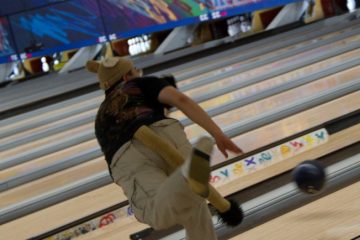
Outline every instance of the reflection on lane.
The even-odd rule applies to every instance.
[[[315,73],[322,71],[324,69],[328,69],[334,66],[338,66],[339,64],[358,56],[360,56],[360,49],[358,49],[353,51],[345,53],[335,57],[330,58],[320,62],[307,66],[285,74],[280,75],[276,77],[268,79],[262,82],[242,88],[200,103],[200,106],[206,110],[209,110],[229,103],[234,101],[238,99],[243,99],[247,97],[258,93],[281,85],[295,80],[309,75]],[[187,117],[180,111],[175,111],[170,114],[171,117],[181,120]]]
[[[7,132],[15,130],[15,129],[20,127],[24,130],[24,126],[35,123],[42,122],[50,116],[55,118],[57,116],[65,114],[67,112],[75,111],[77,109],[85,108],[86,106],[90,106],[96,104],[97,104],[96,108],[96,110],[102,101],[103,101],[104,97],[103,95],[96,97],[75,103],[61,107],[56,108],[56,109],[45,112],[29,117],[26,118],[22,120],[16,120],[12,123],[6,124],[2,126],[0,126],[0,135]],[[39,124],[35,126],[42,126],[42,124]],[[67,104],[66,102],[63,104]]]
[[[71,117],[61,118],[60,120],[51,122],[46,124],[46,123],[38,127],[31,128],[27,130],[21,131],[17,133],[10,135],[6,137],[0,138],[0,150],[3,145],[8,144],[11,142],[13,142],[20,146],[19,141],[32,136],[34,136],[33,135],[42,133],[46,131],[55,130],[53,129],[61,125],[65,126],[66,124],[68,127],[71,122],[77,122],[81,121],[85,118],[88,118],[96,115],[97,111],[97,109],[92,109],[75,115],[69,116]]]
[[[32,151],[36,149],[38,150],[45,147],[49,144],[53,144],[53,143],[61,141],[66,140],[70,137],[81,134],[83,134],[91,129],[93,129],[94,125],[93,123],[89,123],[61,132],[42,138],[39,139],[35,141],[29,142],[25,144],[9,149],[0,153],[0,161],[7,158],[13,157],[17,155],[22,154],[27,151]]]
[[[41,157],[39,157],[30,161],[25,162],[0,171],[0,181],[5,182],[3,181],[8,181],[12,179],[18,175],[20,175],[30,170],[35,171],[33,170],[39,169],[50,166],[62,161],[63,159],[70,158],[77,154],[82,153],[89,150],[89,149],[93,149],[98,147],[98,143],[96,139],[80,143],[59,151],[51,153]]]
[[[360,66],[347,70],[305,85],[299,87],[264,99],[245,106],[213,117],[213,119],[222,129],[236,122],[261,114],[265,112],[272,111],[277,108],[291,103],[297,100],[308,97],[337,86],[354,80],[354,78],[358,77],[360,72]],[[185,128],[188,137],[191,139],[206,132],[196,124],[193,124]]]
[[[321,105],[297,114],[296,114],[284,119],[259,128],[232,138],[233,141],[246,153],[268,145],[272,143],[309,129],[320,125],[330,120],[335,119],[360,109],[360,91],[356,92]],[[212,155],[212,166],[220,163],[226,161],[220,152],[215,148]],[[231,154],[230,158],[234,156]]]
[[[248,64],[254,62],[256,62],[269,57],[278,55],[288,51],[300,48],[312,43],[325,40],[336,36],[345,33],[343,32],[351,31],[355,29],[360,27],[360,26],[354,26],[337,32],[331,33],[312,39],[302,42],[283,48],[265,54],[232,64],[228,66],[217,69],[212,70],[202,74],[194,76],[185,80],[178,82],[178,87],[182,87],[186,85],[197,81],[200,79],[208,78],[241,68],[244,64]],[[249,52],[254,50],[250,49],[247,51],[242,51],[241,54],[245,54]],[[231,58],[226,58],[227,62]],[[186,70],[190,71],[188,67]],[[176,74],[175,75],[176,78]]]
[[[260,67],[258,68],[252,69],[230,77],[228,77],[213,83],[207,84],[185,92],[185,94],[192,98],[212,92],[221,89],[225,87],[234,86],[239,83],[258,76],[265,74],[274,70],[281,66],[282,68],[293,65],[295,63],[300,61],[305,57],[309,59],[313,56],[315,57],[322,53],[326,52],[332,49],[347,45],[351,43],[360,41],[360,34],[355,36],[347,38],[343,40],[339,41],[314,49],[280,60]]]

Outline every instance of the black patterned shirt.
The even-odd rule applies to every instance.
[[[95,126],[95,134],[107,161],[110,166],[114,154],[123,144],[130,140],[138,128],[143,125],[148,125],[166,118],[164,114],[164,108],[169,108],[171,107],[163,104],[158,101],[158,96],[161,90],[167,86],[172,86],[176,87],[175,81],[173,77],[166,77],[162,78],[154,77],[137,78],[127,82],[122,82],[106,92],[105,100],[101,104],[96,117]]]

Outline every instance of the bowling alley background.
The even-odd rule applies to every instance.
[[[47,55],[58,52],[116,40],[175,28],[175,27],[221,19],[266,8],[281,6],[298,0],[276,0],[241,1],[237,0],[229,1],[197,1],[193,0],[185,1],[136,1],[114,0],[69,0],[61,1],[57,0],[17,1],[3,0],[0,12],[0,63],[12,62],[18,60]]]

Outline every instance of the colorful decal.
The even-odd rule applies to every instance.
[[[125,218],[133,217],[133,212],[131,208],[132,207],[127,206],[122,208],[121,208],[105,214],[101,216],[91,220],[83,223],[79,225],[66,230],[50,237],[43,239],[46,240],[70,240],[90,232],[104,227]]]
[[[279,162],[286,160],[291,160],[291,158],[311,149],[315,148],[327,142],[329,138],[329,136],[326,129],[321,129],[314,132],[308,134],[275,147],[234,163],[223,167],[213,171],[212,170],[210,182],[216,187],[219,187],[224,185],[233,180],[245,175],[247,175],[262,169]]]

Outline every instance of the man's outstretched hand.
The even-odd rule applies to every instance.
[[[243,151],[228,137],[224,134],[222,133],[215,136],[215,138],[216,144],[218,148],[226,158],[228,158],[228,154],[227,151],[230,151],[236,154],[243,154]]]

